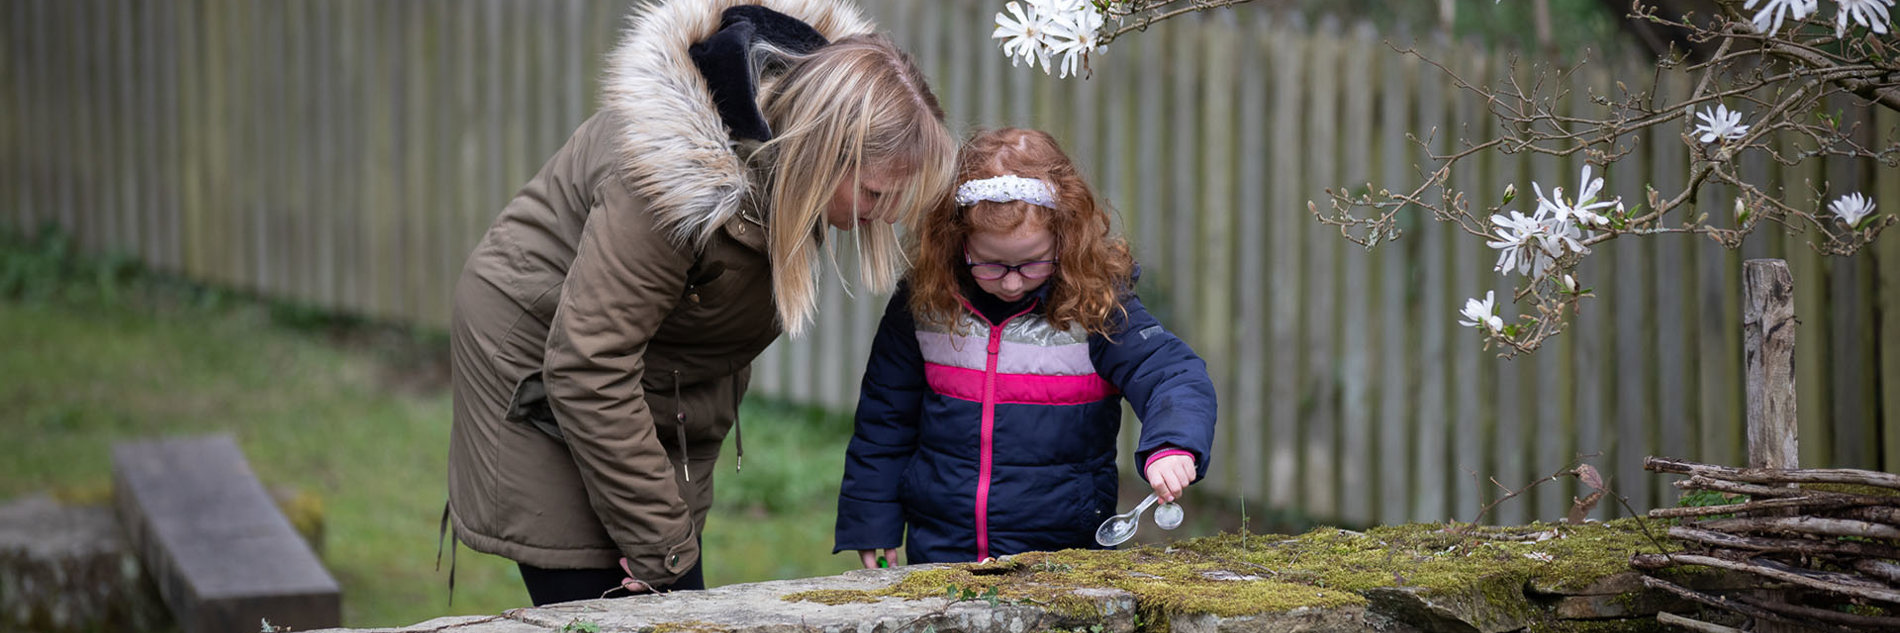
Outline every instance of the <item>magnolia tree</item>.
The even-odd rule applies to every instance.
[[[1346,239],[1368,248],[1399,237],[1398,218],[1404,212],[1424,212],[1496,250],[1495,271],[1521,279],[1512,299],[1528,306],[1511,322],[1498,315],[1494,292],[1465,302],[1459,323],[1477,330],[1505,356],[1531,351],[1562,330],[1580,300],[1593,296],[1575,271],[1595,246],[1614,239],[1661,234],[1700,234],[1733,249],[1757,229],[1773,224],[1795,233],[1811,233],[1811,247],[1830,255],[1853,255],[1895,221],[1862,192],[1831,190],[1826,182],[1783,191],[1748,181],[1740,167],[1744,158],[1755,155],[1790,166],[1825,157],[1872,159],[1887,167],[1900,165],[1900,133],[1877,131],[1867,143],[1860,123],[1845,123],[1828,104],[1839,95],[1900,112],[1900,48],[1891,31],[1891,0],[1835,0],[1824,12],[1821,0],[1721,0],[1712,15],[1662,15],[1646,0],[1634,0],[1629,16],[1686,33],[1689,41],[1717,43],[1711,56],[1691,64],[1678,57],[1659,60],[1659,68],[1686,72],[1695,88],[1678,100],[1620,82],[1614,92],[1590,94],[1591,112],[1566,112],[1578,66],[1550,69],[1528,82],[1509,73],[1494,86],[1471,84],[1416,51],[1405,51],[1446,72],[1449,81],[1485,101],[1497,122],[1486,138],[1464,139],[1452,153],[1432,155],[1434,166],[1414,187],[1327,191],[1330,209],[1307,205],[1319,222],[1338,227]],[[1090,54],[1102,54],[1110,40],[1164,18],[1245,1],[1109,2],[1078,0],[1007,2],[993,34],[1009,57],[1066,77],[1085,71]],[[1686,184],[1664,191],[1645,183],[1642,200],[1604,197],[1604,167],[1630,155],[1633,139],[1652,128],[1678,121],[1689,123],[1678,140],[1689,147]],[[1457,191],[1451,181],[1461,162],[1486,152],[1581,156],[1585,164],[1574,182],[1527,183],[1533,199],[1521,198],[1516,183],[1497,193]],[[1708,211],[1695,209],[1697,197],[1719,187],[1729,190],[1735,203],[1712,222]]]

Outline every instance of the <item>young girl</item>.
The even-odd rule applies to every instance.
[[[1007,128],[979,134],[962,150],[954,202],[928,211],[913,249],[914,267],[893,296],[873,341],[842,484],[834,552],[856,550],[867,568],[904,543],[909,563],[971,561],[1028,551],[1094,547],[1093,532],[1115,512],[1118,480],[1115,445],[1125,396],[1143,424],[1135,460],[1160,499],[1172,502],[1187,484],[1204,474],[1216,416],[1216,398],[1202,359],[1147,313],[1133,292],[1136,269],[1124,240],[1109,234],[1109,216],[1052,137],[1040,131]]]

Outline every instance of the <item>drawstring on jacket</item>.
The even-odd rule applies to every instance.
[[[733,409],[734,421],[733,432],[735,443],[736,456],[735,463],[735,473],[742,471],[743,457],[743,445],[741,429],[741,423],[742,417],[739,411],[742,395],[739,389],[733,388]]]
[[[690,472],[688,468],[688,458],[686,424],[686,416],[680,401],[680,374],[679,370],[673,370],[673,398],[676,410],[677,434],[681,454],[680,465],[684,480],[690,483]]]

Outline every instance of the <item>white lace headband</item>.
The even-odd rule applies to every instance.
[[[1006,175],[989,178],[966,181],[957,187],[955,200],[958,206],[968,206],[980,201],[1002,202],[1021,201],[1052,209],[1058,209],[1054,189],[1047,181],[1011,175]]]

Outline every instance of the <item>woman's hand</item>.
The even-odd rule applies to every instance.
[[[857,550],[860,555],[862,566],[867,569],[875,569],[880,567],[878,560],[881,556],[886,562],[886,566],[896,565],[896,560],[894,550],[886,548],[881,550],[869,549]]]
[[[1171,503],[1176,500],[1184,488],[1196,478],[1196,461],[1191,455],[1176,454],[1162,457],[1149,464],[1146,469],[1146,479],[1161,502]]]
[[[621,581],[621,587],[633,594],[647,593],[653,591],[651,587],[644,582],[634,578],[629,566],[629,562],[627,558],[623,557],[619,560],[620,567],[628,576]]]

